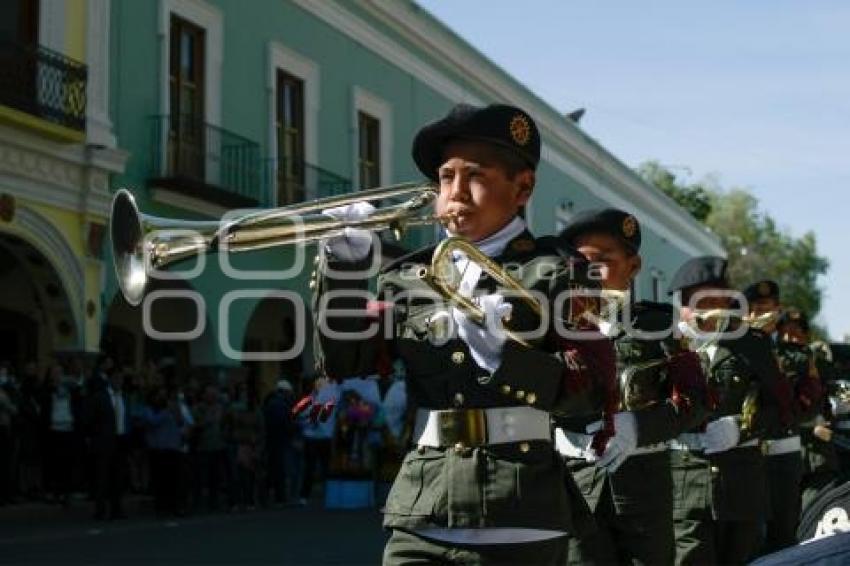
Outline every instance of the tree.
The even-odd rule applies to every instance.
[[[709,187],[707,182],[698,183],[687,185],[680,182],[672,172],[665,168],[658,161],[647,161],[638,166],[637,172],[644,180],[657,187],[670,197],[699,221],[704,223],[711,211],[711,199],[713,190]]]
[[[814,319],[821,308],[822,290],[817,284],[818,276],[826,274],[829,266],[827,259],[818,255],[816,238],[813,232],[808,231],[801,237],[795,237],[786,229],[780,228],[772,217],[760,209],[758,199],[746,190],[738,188],[724,190],[712,179],[690,184],[683,183],[671,172],[656,162],[650,161],[637,168],[640,175],[672,198],[718,236],[727,252],[730,283],[736,288],[741,289],[758,280],[773,279],[780,285],[783,305],[797,307]],[[816,334],[825,335],[822,329],[816,328]]]

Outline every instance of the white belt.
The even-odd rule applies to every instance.
[[[799,436],[793,436],[788,438],[763,440],[763,454],[770,456],[782,455],[801,451],[801,440]]]
[[[705,450],[705,433],[682,433],[677,438],[670,440],[667,444],[671,449],[676,450],[699,452]],[[739,444],[731,449],[747,447],[757,447],[760,443],[760,439],[754,438]]]
[[[593,435],[573,432],[556,427],[555,434],[555,442],[556,450],[562,455],[569,458],[590,459],[595,459],[595,454],[593,454],[590,445],[593,439]],[[669,448],[666,443],[662,442],[639,447],[630,452],[629,457],[657,453],[665,451]],[[589,430],[599,429],[598,423],[593,423],[586,428]]]
[[[551,442],[551,422],[549,413],[529,407],[505,407],[500,408],[444,410],[433,410],[421,409],[417,411],[414,433],[415,443],[420,446],[435,447],[446,447],[461,443],[468,447],[539,440]]]

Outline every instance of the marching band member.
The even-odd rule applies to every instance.
[[[534,121],[523,110],[505,105],[482,107],[458,105],[445,117],[420,129],[413,143],[413,159],[422,173],[439,185],[436,213],[449,216],[446,232],[470,240],[480,251],[504,266],[526,287],[544,298],[543,332],[528,338],[529,347],[508,338],[501,322],[509,316],[512,329],[532,330],[542,321],[461,254],[454,259],[463,276],[462,293],[475,294],[486,315],[483,327],[446,299],[436,298],[419,275],[430,264],[434,247],[424,248],[383,267],[377,281],[379,302],[370,302],[363,292],[369,287],[366,276],[349,274],[372,263],[372,234],[351,230],[323,245],[315,285],[320,369],[333,378],[364,373],[380,352],[396,351],[405,364],[409,402],[417,408],[413,449],[406,456],[386,502],[383,524],[392,532],[384,553],[384,564],[419,562],[560,563],[566,558],[566,535],[573,527],[572,505],[582,502],[552,443],[550,415],[578,412],[596,396],[610,395],[614,381],[614,356],[610,342],[597,332],[585,331],[592,339],[571,339],[554,330],[564,310],[556,308],[557,299],[574,286],[589,287],[584,259],[566,254],[550,241],[532,237],[519,213],[532,194],[540,151],[540,137]],[[354,205],[325,212],[339,219],[368,215],[368,206]],[[340,333],[371,330],[379,336],[348,340]],[[613,432],[610,422],[597,436],[596,445],[602,447]],[[378,328],[365,312],[381,311],[386,327]],[[566,306],[581,309],[581,301],[566,295]],[[391,348],[379,346],[380,340],[389,340]],[[565,326],[580,329],[571,318]]]
[[[697,354],[683,349],[671,333],[674,326],[672,305],[646,301],[631,305],[629,290],[641,266],[641,235],[639,223],[635,217],[619,209],[588,210],[576,216],[559,236],[589,259],[591,265],[601,267],[601,284],[608,297],[606,313],[610,318],[600,321],[600,328],[615,344],[620,392],[620,412],[615,415],[616,431],[601,459],[595,463],[582,457],[588,423],[574,419],[558,432],[570,469],[594,513],[596,530],[571,539],[570,561],[579,564],[671,564],[674,558],[673,509],[673,490],[667,441],[704,420],[706,399],[705,381]]]
[[[759,434],[765,430],[764,414],[775,413],[783,423],[790,423],[793,417],[791,394],[784,387],[773,353],[771,340],[760,331],[742,326],[745,312],[732,308],[738,302],[728,285],[726,259],[708,256],[695,258],[682,265],[670,283],[670,294],[678,293],[682,320],[680,326],[691,347],[703,356],[714,411],[709,422],[671,441],[674,483],[674,521],[677,549],[676,562],[680,564],[710,563],[741,564],[754,557],[760,546],[762,522],[767,508],[767,497]]]
[[[763,552],[771,553],[796,544],[796,530],[801,508],[800,494],[803,469],[799,423],[813,418],[818,414],[821,395],[820,380],[810,352],[806,344],[795,346],[786,341],[782,343],[775,341],[773,343],[785,388],[792,392],[793,406],[793,417],[791,422],[783,419],[778,406],[762,411],[764,428],[762,435],[762,450],[765,457],[765,469],[768,491],[768,510],[765,520],[766,534]],[[776,281],[762,280],[752,284],[744,290],[744,296],[748,299],[751,324],[757,324],[766,336],[773,337],[776,331],[780,308],[780,290]]]

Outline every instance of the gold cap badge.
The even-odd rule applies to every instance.
[[[512,139],[517,145],[524,146],[528,144],[531,138],[531,127],[528,118],[522,114],[518,114],[512,118],[509,126]]]
[[[764,296],[762,297],[767,297],[771,295],[771,287],[769,283],[764,281],[759,283],[758,290],[759,295]]]
[[[623,220],[622,229],[623,235],[627,238],[632,238],[637,231],[638,227],[636,217],[629,215]]]

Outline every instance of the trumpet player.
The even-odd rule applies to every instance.
[[[767,509],[767,497],[759,435],[764,433],[764,413],[771,412],[788,427],[793,419],[791,394],[783,384],[769,338],[762,333],[742,326],[745,314],[737,304],[740,294],[730,289],[726,275],[727,262],[724,258],[707,256],[692,259],[681,266],[671,281],[669,292],[677,295],[681,316],[680,328],[690,348],[700,353],[705,365],[713,411],[707,423],[680,435],[671,442],[674,480],[674,525],[676,537],[676,562],[680,564],[743,564],[753,557],[760,547],[762,521]]]
[[[606,307],[599,329],[612,340],[616,350],[620,405],[615,417],[615,432],[601,458],[586,458],[583,453],[588,443],[585,423],[572,419],[558,433],[559,445],[580,488],[593,512],[596,529],[571,538],[570,561],[579,564],[672,564],[674,559],[673,489],[667,441],[704,421],[706,399],[705,381],[698,356],[693,352],[683,349],[672,334],[673,314],[671,305],[645,301],[631,305],[629,290],[641,266],[641,233],[637,218],[617,208],[587,211],[576,216],[560,236],[599,269]]]
[[[777,354],[781,368],[794,385],[800,407],[799,432],[802,448],[798,453],[802,458],[802,468],[799,488],[800,498],[796,511],[800,512],[819,490],[834,480],[838,470],[838,460],[834,444],[830,443],[831,433],[827,427],[830,414],[825,385],[820,370],[821,362],[810,345],[809,321],[805,314],[798,309],[792,307],[783,309],[777,321],[776,334]],[[797,521],[793,523],[796,531]]]
[[[583,258],[563,253],[553,242],[532,237],[519,213],[533,192],[541,139],[533,119],[521,109],[505,105],[478,107],[458,104],[447,116],[423,127],[414,138],[412,154],[419,171],[439,186],[435,212],[446,219],[445,232],[472,242],[476,250],[511,270],[524,287],[537,292],[544,316],[539,316],[478,268],[464,252],[452,254],[453,268],[461,280],[457,293],[474,300],[484,313],[479,321],[453,301],[433,294],[422,274],[427,274],[435,248],[423,248],[384,267],[378,277],[376,302],[363,295],[369,281],[347,275],[372,263],[373,234],[355,230],[323,242],[315,288],[320,369],[333,378],[368,373],[380,352],[395,351],[405,364],[409,402],[415,407],[414,447],[406,456],[384,507],[384,526],[392,531],[384,553],[384,564],[427,563],[564,563],[567,535],[581,519],[582,501],[553,446],[550,422],[552,413],[569,414],[581,411],[594,398],[611,394],[615,377],[613,348],[602,335],[555,307],[562,290],[591,286]],[[368,206],[352,205],[325,212],[342,220],[370,214]],[[543,328],[523,344],[507,337],[505,319],[514,331]],[[555,319],[591,338],[582,341],[555,331]],[[594,444],[601,447],[614,432],[609,424],[599,432]],[[581,300],[566,296],[571,313],[582,311]],[[346,338],[354,331],[377,330],[372,337]],[[366,313],[380,313],[383,329]]]
[[[765,457],[765,469],[769,507],[766,519],[764,553],[771,553],[796,544],[796,530],[801,508],[801,485],[803,470],[802,450],[799,424],[817,417],[821,400],[820,381],[811,353],[805,343],[794,345],[789,338],[784,341],[777,335],[774,344],[783,382],[783,387],[793,393],[792,422],[785,422],[778,407],[774,406],[763,411],[762,451]],[[780,309],[780,290],[776,281],[762,280],[752,284],[743,291],[749,303],[749,320],[767,336],[775,337]]]

